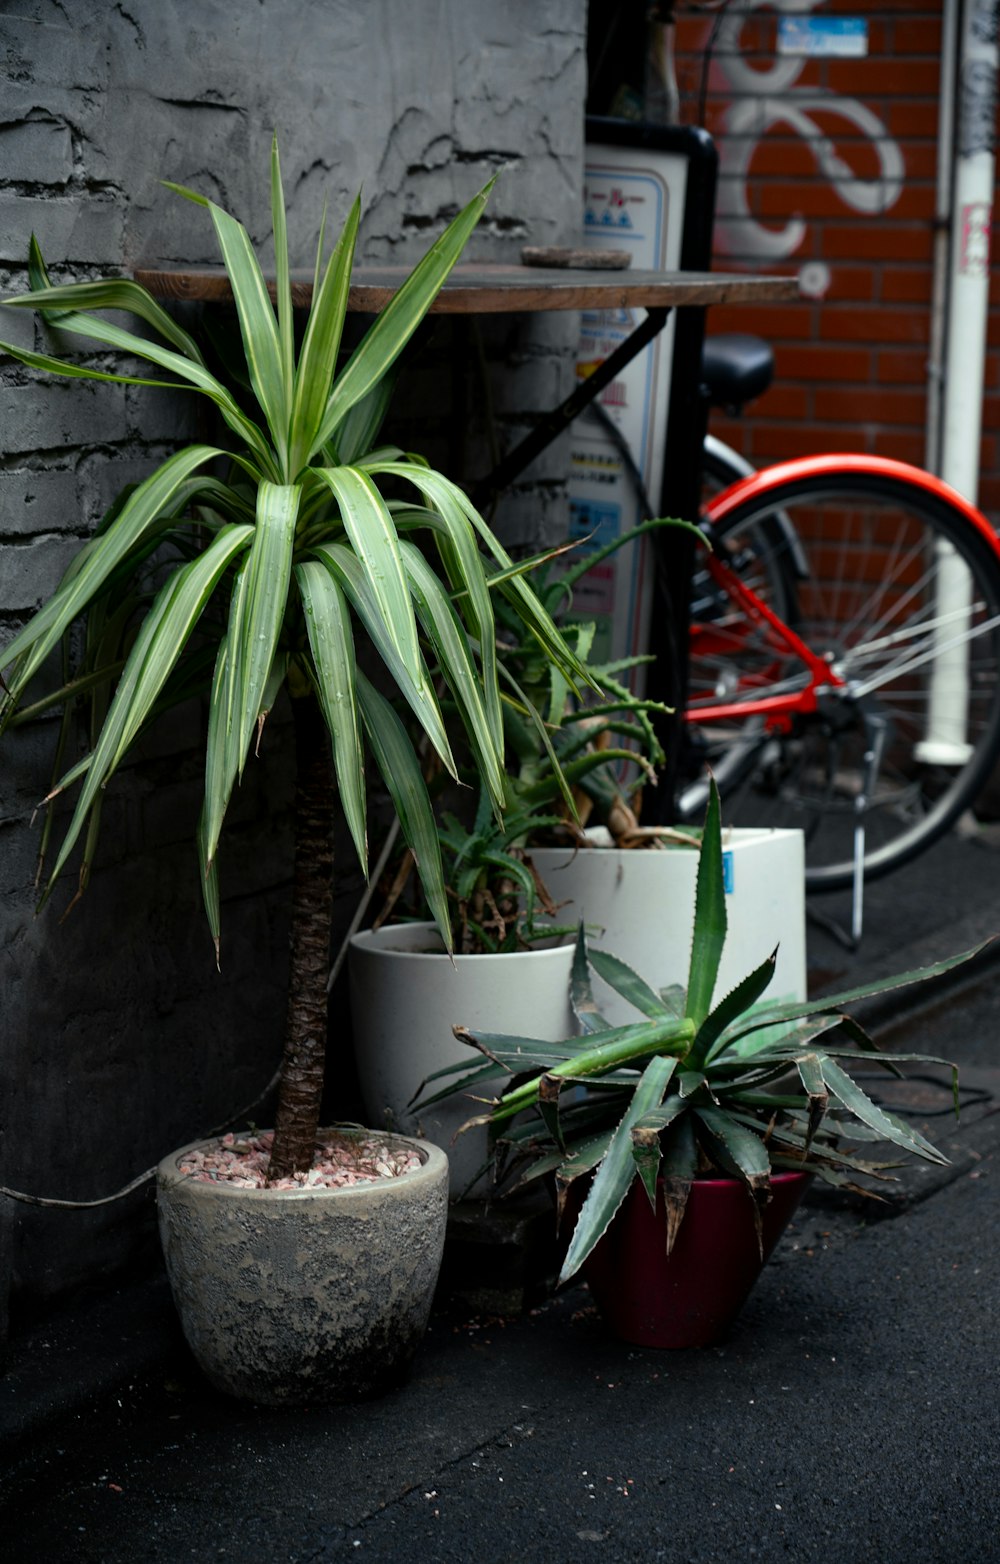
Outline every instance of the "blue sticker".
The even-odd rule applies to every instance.
[[[726,894],[732,894],[734,887],[734,874],[733,855],[732,851],[727,851],[723,853],[723,872],[724,890]]]
[[[868,54],[868,24],[865,18],[781,16],[778,23],[777,54],[787,56],[838,57],[862,58]]]

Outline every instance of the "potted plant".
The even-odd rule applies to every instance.
[[[947,1161],[917,1130],[877,1105],[849,1073],[852,1063],[879,1064],[892,1073],[925,1055],[881,1053],[843,1004],[947,970],[973,953],[813,1003],[758,1005],[774,973],[773,955],[728,993],[716,991],[726,926],[719,799],[713,782],[698,862],[695,920],[687,988],[652,989],[620,958],[589,950],[581,929],[572,979],[574,1012],[584,1034],[559,1043],[456,1029],[458,1037],[485,1056],[478,1068],[451,1067],[445,1089],[488,1102],[488,1112],[469,1123],[487,1124],[499,1158],[527,1165],[518,1180],[554,1179],[559,1214],[568,1229],[560,1282],[582,1270],[607,1321],[625,1339],[646,1345],[685,1347],[715,1342],[736,1316],[811,1176],[854,1189],[860,1179],[885,1180],[890,1164],[859,1155],[854,1143],[878,1143],[937,1162]],[[632,1024],[609,1028],[594,1001],[591,973],[596,971],[641,1017]],[[484,1097],[494,1081],[517,1078],[498,1098]]]
[[[508,810],[498,819],[485,790],[465,789],[465,803],[453,787],[440,794],[435,815],[452,923],[453,960],[442,962],[445,948],[422,897],[406,900],[413,861],[408,849],[376,926],[351,937],[349,960],[354,1046],[364,1103],[371,1119],[426,1136],[449,1152],[452,1196],[483,1193],[482,1169],[488,1153],[485,1135],[456,1136],[464,1117],[460,1102],[442,1101],[417,1115],[411,1106],[420,1082],[464,1054],[451,1029],[456,1021],[473,1028],[487,1023],[555,1040],[573,1028],[568,989],[577,916],[565,919],[536,866],[534,845],[544,831],[581,835],[582,821],[592,817],[618,833],[641,834],[618,771],[624,766],[649,781],[662,754],[651,719],[667,708],[633,695],[620,679],[640,658],[601,664],[592,661],[593,621],[566,624],[564,635],[591,681],[587,695],[576,692],[524,623],[501,604],[498,609],[501,689],[508,768]],[[543,566],[536,579],[540,596],[551,610],[562,589],[548,580]],[[408,921],[384,921],[402,906]],[[462,773],[475,785],[474,770],[467,764]]]
[[[354,1130],[318,1131],[326,1037],[334,805],[338,800],[362,865],[367,868],[365,746],[386,785],[445,945],[451,933],[438,840],[420,762],[393,702],[376,685],[374,661],[446,770],[456,770],[439,684],[470,744],[477,776],[498,815],[507,803],[494,635],[493,592],[521,618],[568,678],[587,677],[547,612],[460,489],[419,459],[375,443],[396,362],[459,256],[487,200],[488,184],[449,225],[340,369],[338,361],[360,211],[356,201],[328,261],[320,234],[311,307],[297,347],[277,144],[270,157],[276,311],[246,229],[216,204],[173,186],[210,213],[232,289],[243,349],[230,377],[211,372],[198,343],[138,285],[124,278],[51,287],[38,246],[31,242],[31,291],[6,303],[35,310],[65,331],[153,366],[151,375],[119,374],[2,344],[27,366],[56,374],[197,390],[213,404],[226,430],[217,443],[185,446],[116,504],[48,601],[4,651],[3,728],[43,710],[81,695],[91,703],[92,748],[57,780],[50,798],[79,783],[79,795],[42,897],[44,901],[85,832],[80,889],[86,884],[104,787],[159,713],[200,690],[208,703],[204,803],[197,835],[205,905],[218,952],[217,850],[231,794],[282,688],[291,706],[297,766],[292,946],[284,1059],[273,1135],[224,1148],[197,1146],[163,1161],[159,1177],[161,1226],[174,1293],[189,1341],[210,1378],[232,1393],[270,1402],[371,1391],[402,1373],[425,1327],[443,1242],[447,1166],[433,1148],[390,1140],[372,1153]],[[80,659],[70,678],[24,705],[55,650],[82,618],[86,624]],[[94,312],[130,310],[148,330],[142,337]]]
[[[564,915],[586,922],[596,942],[612,950],[629,950],[631,963],[654,988],[682,980],[691,944],[698,831],[642,825],[631,805],[650,780],[643,758],[654,768],[663,761],[652,725],[663,708],[648,702],[643,732],[635,733],[643,714],[623,713],[626,726],[618,730],[639,754],[622,787],[616,771],[599,771],[584,780],[580,826],[568,818],[553,826],[544,822],[532,835],[531,861]],[[724,849],[729,935],[719,979],[731,984],[777,946],[779,952],[772,993],[791,999],[806,997],[804,843],[801,830],[727,828]],[[655,528],[684,524],[656,518],[626,532],[542,583],[540,592],[554,618],[572,610],[573,590],[578,581],[610,554]],[[612,1022],[629,1020],[629,1005],[598,979],[603,1011]],[[595,744],[606,742],[606,735],[597,727]],[[641,665],[646,659],[634,658],[619,666]],[[568,699],[569,708],[581,710],[581,703]],[[589,720],[586,701],[581,716]]]

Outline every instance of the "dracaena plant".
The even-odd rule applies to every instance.
[[[55,593],[0,655],[5,675],[0,722],[4,727],[62,702],[84,693],[90,701],[91,745],[83,760],[58,777],[52,795],[79,784],[79,794],[45,887],[46,896],[85,834],[81,884],[86,883],[103,788],[160,711],[200,689],[208,699],[204,804],[196,838],[206,905],[216,943],[220,934],[216,860],[227,805],[280,688],[291,696],[298,770],[291,980],[271,1178],[309,1169],[322,1091],[331,900],[333,802],[338,795],[361,864],[367,871],[366,748],[384,781],[417,864],[431,911],[449,943],[450,928],[438,840],[418,757],[395,705],[358,666],[363,641],[380,656],[390,686],[446,769],[457,769],[440,693],[446,691],[492,809],[500,815],[506,800],[493,604],[494,591],[571,680],[582,670],[544,607],[458,486],[395,446],[373,446],[398,358],[457,260],[486,203],[489,184],[460,212],[399,289],[341,368],[339,358],[360,210],[356,200],[328,260],[320,230],[311,307],[296,332],[277,144],[270,155],[276,308],[247,232],[231,214],[189,190],[171,187],[206,210],[214,226],[238,316],[243,356],[229,379],[210,372],[199,344],[142,288],[127,278],[51,286],[39,248],[31,241],[30,292],[6,301],[85,341],[149,364],[159,374],[119,373],[0,343],[28,367],[65,376],[195,390],[213,403],[225,430],[218,443],[185,445],[119,502],[75,558]],[[81,659],[39,695],[32,686],[83,619]],[[148,330],[140,336],[94,311],[131,311]]]
[[[580,931],[571,983],[573,1007],[583,1035],[557,1044],[455,1029],[456,1035],[486,1057],[478,1067],[453,1066],[439,1075],[452,1077],[439,1096],[459,1091],[489,1103],[489,1112],[468,1122],[489,1125],[496,1155],[523,1166],[518,1182],[553,1175],[562,1209],[569,1186],[580,1177],[590,1182],[561,1270],[563,1282],[579,1269],[607,1229],[634,1180],[639,1179],[655,1209],[658,1179],[664,1183],[669,1254],[682,1223],[691,1183],[699,1175],[730,1176],[745,1183],[759,1229],[773,1170],[805,1170],[836,1186],[865,1189],[858,1179],[889,1179],[889,1164],[859,1153],[858,1145],[878,1142],[940,1164],[948,1160],[914,1128],[875,1102],[849,1073],[853,1064],[877,1065],[898,1076],[905,1062],[945,1063],[920,1054],[881,1053],[844,1004],[946,971],[974,952],[816,1002],[761,1003],[775,966],[773,955],[721,999],[714,995],[726,930],[719,798],[713,783],[700,851],[688,986],[655,991],[620,958],[590,948]],[[592,981],[594,973],[637,1009],[636,1023],[609,1028],[599,1012]],[[514,1080],[498,1098],[486,1097],[492,1082]]]

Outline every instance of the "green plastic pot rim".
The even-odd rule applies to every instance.
[[[390,1146],[401,1145],[416,1151],[421,1156],[421,1166],[400,1174],[338,1187],[319,1186],[288,1189],[255,1188],[236,1185],[223,1180],[203,1180],[180,1172],[178,1164],[183,1157],[199,1147],[220,1143],[222,1136],[202,1137],[171,1153],[160,1162],[157,1169],[157,1186],[166,1189],[190,1184],[207,1198],[238,1199],[266,1203],[316,1201],[334,1197],[342,1201],[371,1199],[400,1186],[410,1187],[421,1181],[434,1182],[446,1174],[447,1154],[430,1141],[391,1132],[332,1126],[338,1133],[361,1134],[376,1138]],[[326,1133],[328,1129],[320,1129],[319,1135]]]

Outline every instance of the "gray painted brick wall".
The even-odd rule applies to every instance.
[[[0,295],[25,290],[28,236],[35,231],[56,281],[155,263],[216,261],[208,217],[161,188],[166,177],[221,199],[265,245],[270,227],[266,169],[272,127],[279,132],[294,260],[309,267],[324,199],[335,224],[363,188],[362,257],[414,261],[453,212],[499,167],[503,171],[469,258],[516,259],[522,243],[565,243],[578,232],[585,82],[585,0],[281,0],[136,0],[114,8],[99,0],[19,0],[16,16],[0,6]],[[48,1196],[87,1200],[110,1193],[173,1147],[207,1131],[263,1089],[278,1059],[286,956],[290,772],[280,711],[238,798],[221,860],[224,901],[223,975],[216,974],[202,917],[192,839],[200,795],[200,711],[181,712],[108,787],[99,851],[85,900],[61,923],[74,876],[37,917],[33,885],[40,830],[31,815],[50,784],[54,720],[8,734],[0,759],[0,1183]],[[0,644],[54,585],[76,547],[123,484],[137,480],[196,427],[193,406],[171,393],[45,380],[0,357]],[[151,1191],[89,1211],[44,1211],[0,1200],[0,1323],[10,1297],[15,1314],[148,1259],[153,1251]],[[500,321],[484,332],[501,448],[571,384],[576,321]],[[408,399],[415,435],[454,448],[457,418],[467,481],[486,469],[489,446],[475,374],[456,395],[449,342],[416,371]],[[499,524],[526,546],[563,529],[565,451],[555,450],[506,502]],[[49,346],[29,315],[0,311],[0,336],[24,346]],[[345,925],[360,881],[345,853],[339,887]],[[427,420],[419,375],[438,376],[438,418]],[[351,1073],[334,1049],[334,1077]]]

